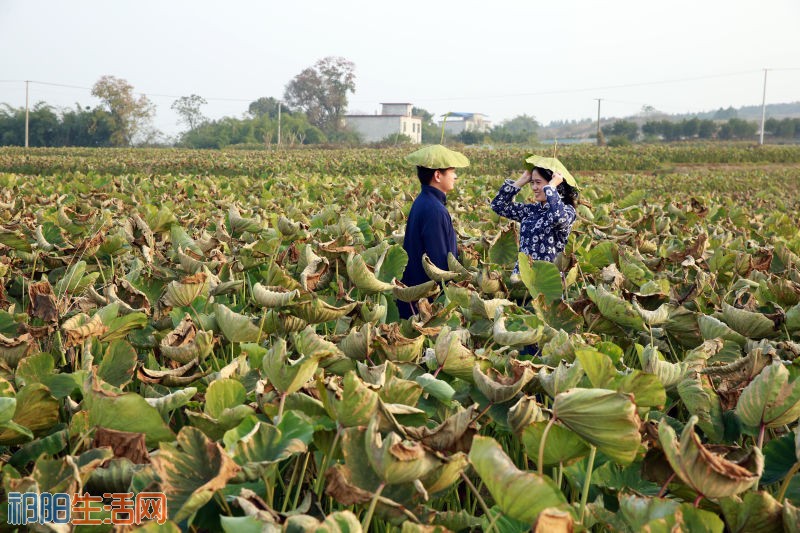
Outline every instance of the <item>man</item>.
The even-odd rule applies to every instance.
[[[421,184],[421,190],[413,204],[408,217],[403,246],[408,255],[408,263],[402,281],[405,285],[412,286],[427,282],[429,279],[422,266],[422,258],[425,253],[437,267],[447,270],[447,255],[452,252],[457,258],[456,237],[451,218],[446,206],[446,195],[453,190],[457,178],[456,169],[469,166],[469,160],[462,154],[448,149],[441,145],[432,145],[416,151],[406,157],[406,161],[417,166],[417,174]],[[416,304],[397,301],[400,318],[407,318],[416,313]]]

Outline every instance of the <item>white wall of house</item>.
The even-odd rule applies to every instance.
[[[412,112],[413,104],[409,103],[382,103],[382,115],[400,115],[411,116]]]
[[[448,134],[457,135],[465,131],[477,131],[485,133],[491,129],[491,122],[487,119],[486,115],[476,113],[471,118],[449,117],[445,123],[445,130]],[[439,124],[441,127],[441,120]]]
[[[421,118],[402,115],[385,115],[345,115],[345,123],[348,128],[359,133],[365,142],[374,142],[379,141],[385,138],[389,135],[398,133],[406,135],[411,138],[414,143],[421,144],[421,127],[422,123]]]

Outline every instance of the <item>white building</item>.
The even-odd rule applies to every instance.
[[[393,134],[402,134],[411,138],[412,142],[418,144],[422,141],[422,118],[412,116],[413,103],[381,103],[382,109],[381,114],[369,115],[345,115],[344,119],[346,127],[360,134],[365,142],[374,142],[379,141]]]
[[[479,113],[464,113],[460,112],[456,113],[450,113],[439,121],[439,127],[445,121],[445,132],[452,135],[457,135],[465,131],[472,131],[486,133],[491,129],[491,123],[486,115]]]

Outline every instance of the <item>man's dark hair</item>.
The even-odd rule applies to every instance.
[[[436,171],[438,170],[442,173],[448,169],[433,169],[420,166],[417,166],[417,174],[420,181],[422,185],[430,185]]]
[[[570,205],[574,208],[577,207],[579,193],[577,189],[568,184],[566,181],[562,181],[562,183],[557,186],[556,189],[565,204]],[[537,172],[549,183],[552,179],[553,175],[553,171],[549,169],[538,167],[534,167],[533,171]]]

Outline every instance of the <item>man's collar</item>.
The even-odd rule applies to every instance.
[[[422,192],[428,192],[433,195],[444,205],[446,205],[446,194],[443,192],[429,185],[422,185]]]

